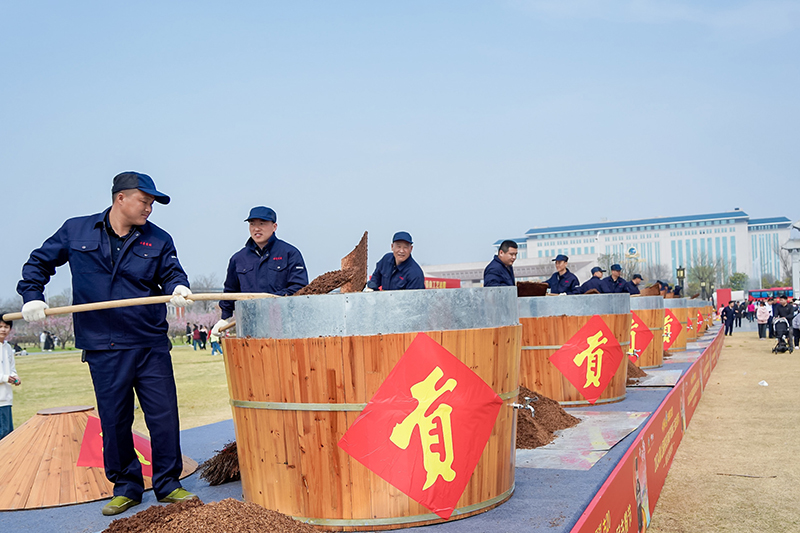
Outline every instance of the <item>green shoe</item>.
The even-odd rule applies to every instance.
[[[179,487],[173,491],[165,497],[159,500],[159,502],[166,503],[174,503],[198,498],[196,495],[188,491],[181,487]]]
[[[124,496],[116,496],[102,508],[102,514],[106,516],[113,516],[124,512],[133,506],[141,504],[139,502]]]

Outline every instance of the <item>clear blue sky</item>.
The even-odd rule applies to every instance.
[[[799,219],[800,3],[783,1],[458,1],[446,2],[3,2],[0,6],[0,166],[4,235],[0,266],[0,299],[13,295],[23,261],[68,217],[95,213],[109,206],[111,178],[121,170],[149,173],[173,203],[157,207],[150,220],[172,233],[189,277],[215,273],[223,279],[228,259],[249,236],[243,219],[252,205],[269,205],[278,212],[278,236],[301,248],[312,276],[334,269],[368,229],[371,265],[388,249],[393,231],[408,230],[415,238],[414,258],[425,264],[490,260],[494,240],[521,236],[531,227],[723,211],[738,207],[755,217],[782,215]],[[51,295],[70,285],[67,267],[51,282]]]

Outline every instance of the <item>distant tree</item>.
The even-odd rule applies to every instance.
[[[705,253],[701,253],[694,256],[687,270],[687,281],[692,290],[697,290],[704,282],[707,290],[723,275],[723,267],[720,259],[713,259]]]
[[[748,276],[744,273],[739,272],[735,272],[729,276],[727,282],[727,286],[733,290],[743,290],[747,287],[748,281]]]
[[[764,288],[769,288],[776,287],[776,279],[774,275],[768,274],[764,274],[761,278],[761,286]]]
[[[216,273],[197,276],[191,279],[191,290],[195,293],[211,293],[222,292],[223,285]],[[191,307],[193,312],[202,313],[206,313],[213,312],[218,303],[217,301],[205,301],[192,302]]]

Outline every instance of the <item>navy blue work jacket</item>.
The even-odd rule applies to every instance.
[[[308,284],[308,276],[302,255],[299,250],[290,244],[279,239],[273,234],[262,249],[250,238],[242,249],[233,255],[229,262],[223,292],[264,292],[283,296],[293,294]],[[221,317],[225,319],[232,317],[235,305],[233,301],[220,301]]]
[[[69,262],[72,278],[73,304],[81,304],[110,300],[171,294],[178,285],[189,286],[188,279],[178,260],[173,240],[168,233],[150,222],[132,228],[119,253],[116,264],[112,264],[109,236],[106,229],[106,212],[70,219],[39,248],[33,251],[22,269],[22,279],[17,286],[17,291],[26,303],[33,300],[44,300],[43,291],[57,267]],[[167,344],[166,306],[162,304],[75,313],[73,317],[77,348],[85,350],[115,350],[150,347]]]
[[[729,306],[725,306],[721,313],[721,317],[724,322],[729,325],[733,324],[734,319],[735,317],[735,313],[734,309],[730,308]]]
[[[615,282],[611,275],[603,279],[606,289],[604,292],[609,293],[626,293],[626,280],[620,276]]]
[[[369,288],[376,290],[380,287],[384,290],[402,290],[425,289],[424,276],[422,269],[410,255],[405,261],[397,265],[393,254],[390,251],[379,260],[368,284]]]
[[[484,271],[483,278],[484,280],[483,287],[504,286],[515,286],[515,278],[513,270],[513,266],[506,266],[496,254],[492,260],[487,266]]]
[[[602,279],[595,276],[593,276],[579,287],[579,294],[584,294],[588,291],[592,289],[596,289],[599,293],[606,293],[606,286]]]
[[[577,277],[567,269],[566,270],[563,276],[559,275],[556,271],[547,281],[551,293],[556,294],[564,293],[569,294],[579,294],[580,283]]]
[[[632,281],[627,281],[625,284],[625,290],[622,292],[626,292],[632,295],[636,295],[641,293],[637,285]]]

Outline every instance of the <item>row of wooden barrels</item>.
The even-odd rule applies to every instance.
[[[245,499],[327,530],[377,530],[402,528],[462,518],[486,511],[508,500],[514,492],[515,465],[516,404],[520,384],[569,406],[587,405],[586,400],[548,359],[594,317],[600,317],[626,352],[630,347],[632,310],[654,334],[653,342],[639,354],[638,365],[645,368],[661,367],[664,355],[661,339],[667,308],[682,326],[671,344],[671,351],[680,351],[710,326],[711,308],[699,301],[653,297],[630,297],[626,294],[518,298],[514,288],[471,288],[416,291],[360,293],[237,302],[237,338],[225,339],[224,353]],[[489,437],[452,513],[437,513],[430,493],[441,489],[442,479],[429,488],[424,499],[387,481],[387,472],[378,473],[343,450],[339,443],[373,397],[398,375],[393,371],[420,332],[427,335],[477,375],[503,402]],[[625,398],[627,363],[625,356],[597,402],[608,404]],[[387,442],[377,447],[387,452],[393,445]],[[697,311],[704,317],[703,324],[696,324]]]

